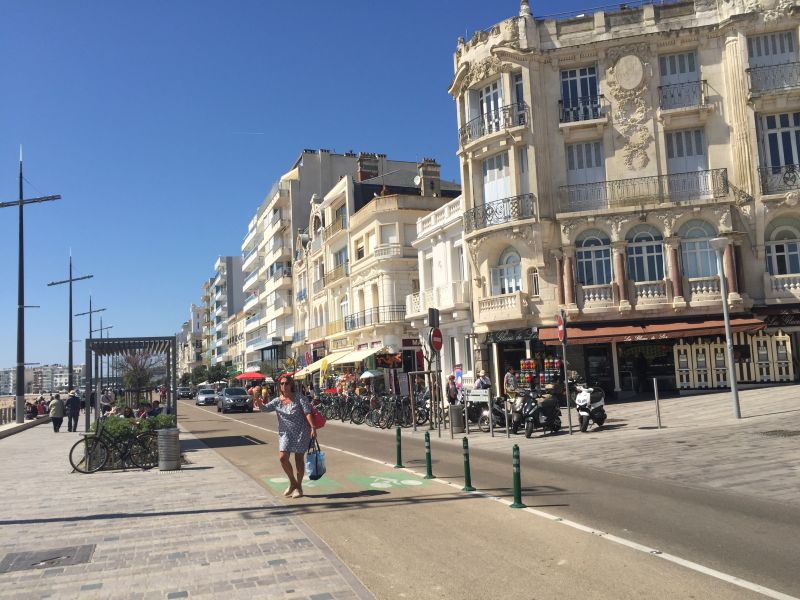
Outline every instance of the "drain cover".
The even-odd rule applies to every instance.
[[[33,569],[72,565],[89,562],[95,549],[95,545],[84,545],[31,552],[8,553],[0,563],[0,573],[5,573]]]
[[[761,435],[769,437],[779,437],[783,438],[788,437],[793,437],[800,436],[800,430],[772,430],[768,431],[760,432]]]

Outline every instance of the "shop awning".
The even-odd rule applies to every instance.
[[[293,375],[294,379],[301,379],[308,375],[312,374],[321,369],[323,362],[327,360],[328,367],[333,364],[340,358],[350,353],[347,349],[346,351],[336,352],[330,354],[316,361],[310,365],[300,370]]]
[[[709,321],[653,323],[644,325],[605,325],[581,324],[567,325],[568,340],[569,344],[588,344],[592,343],[654,341],[660,340],[713,335],[724,335],[724,320],[710,320]],[[732,332],[754,332],[764,329],[766,325],[763,320],[752,318],[735,318],[730,320]],[[543,328],[539,330],[539,340],[546,344],[559,343],[557,328]]]
[[[361,362],[367,358],[383,350],[385,347],[376,347],[359,350],[357,350],[346,353],[346,355],[336,360],[336,364],[345,363],[356,363]]]

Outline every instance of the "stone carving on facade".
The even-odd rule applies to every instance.
[[[612,241],[618,241],[620,238],[620,234],[623,226],[630,221],[630,217],[620,215],[616,215],[611,217],[607,219],[608,223],[610,224],[612,236]]]
[[[682,212],[671,211],[664,214],[656,217],[662,220],[664,224],[664,237],[669,237],[673,235],[674,231],[674,224],[685,214]]]
[[[713,209],[713,213],[718,221],[718,226],[720,231],[731,231],[731,215],[729,207],[720,207]]]
[[[587,220],[584,219],[575,219],[569,220],[562,221],[561,226],[562,232],[568,239],[574,230]]]
[[[775,211],[781,208],[796,208],[800,202],[800,191],[794,190],[786,193],[781,199],[764,203],[764,213],[767,214],[772,211]]]
[[[654,140],[648,125],[652,110],[648,102],[647,93],[647,58],[650,52],[648,44],[633,44],[610,49],[606,55],[613,66],[609,68],[608,86],[615,105],[615,124],[623,140],[622,154],[625,164],[629,170],[638,170],[646,167],[649,162],[648,152]]]
[[[478,62],[468,66],[468,71],[463,80],[462,88],[469,87],[494,75],[501,72],[510,72],[512,69],[512,65],[503,63],[500,59],[494,56],[490,56]]]

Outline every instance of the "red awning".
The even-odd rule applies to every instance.
[[[568,342],[574,344],[603,343],[612,341],[621,342],[654,341],[668,339],[714,335],[724,335],[724,320],[711,320],[702,322],[679,322],[657,323],[642,325],[610,325],[576,324],[567,326]],[[762,320],[751,318],[735,318],[730,320],[732,332],[755,332],[763,329],[767,326]],[[539,340],[545,343],[558,343],[558,337],[557,328],[539,329]]]

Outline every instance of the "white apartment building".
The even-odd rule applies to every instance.
[[[177,364],[177,375],[179,377],[185,373],[191,373],[193,369],[203,364],[203,327],[204,313],[202,307],[195,305],[193,302],[190,307],[190,320],[184,322],[177,336],[178,357]]]
[[[474,381],[472,344],[473,324],[471,305],[471,287],[469,262],[463,246],[463,218],[462,197],[459,196],[431,213],[418,219],[416,225],[416,239],[412,243],[418,254],[418,273],[420,290],[405,297],[406,317],[410,324],[419,331],[420,340],[425,344],[428,330],[428,308],[437,308],[440,312],[439,327],[442,332],[444,344],[441,354],[442,386],[446,384],[447,377],[460,369],[462,384],[470,387]]]
[[[217,259],[214,266],[215,274],[210,291],[210,312],[213,331],[211,364],[230,364],[227,354],[228,324],[231,317],[241,310],[244,302],[242,269],[242,258],[238,256],[222,256]]]
[[[465,241],[473,274],[472,299],[480,361],[497,385],[506,366],[520,367],[520,359],[534,359],[540,371],[549,357],[560,353],[553,324],[560,308],[568,312],[570,340],[568,364],[592,381],[620,394],[631,393],[644,377],[656,377],[664,389],[728,386],[721,311],[720,275],[727,279],[736,347],[736,370],[741,381],[784,381],[796,378],[792,358],[797,351],[800,299],[800,108],[799,15],[794,3],[774,0],[715,2],[701,0],[627,6],[565,18],[534,17],[526,0],[522,0],[518,15],[457,43],[451,92],[456,102],[465,215]],[[720,274],[711,239],[727,239]]]
[[[215,324],[212,318],[213,312],[214,278],[210,278],[202,283],[201,303],[200,309],[202,330],[201,337],[201,348],[203,365],[210,366],[215,355],[216,333],[216,329]]]
[[[295,262],[296,301],[295,318],[298,328],[293,347],[299,363],[306,365],[299,377],[319,371],[323,357],[333,369],[354,371],[359,364],[362,368],[386,366],[407,372],[424,368],[419,337],[406,321],[405,296],[419,289],[417,252],[412,245],[417,236],[417,220],[441,207],[459,193],[459,185],[441,180],[439,164],[429,158],[417,163],[386,160],[385,156],[361,154],[357,176],[341,179],[322,199],[312,202],[308,231],[298,235],[298,251]]]

